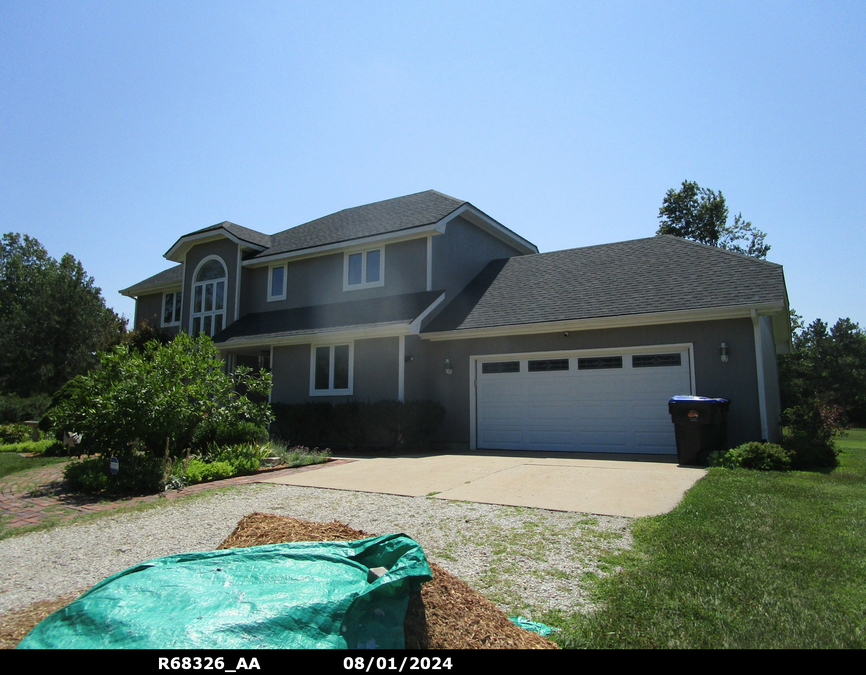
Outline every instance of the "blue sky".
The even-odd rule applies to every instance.
[[[866,327],[863,262],[866,240],[862,200],[866,182],[866,3],[860,2],[296,2],[5,2],[0,3],[0,201],[5,231],[23,232],[37,238],[55,258],[68,251],[82,262],[114,309],[131,318],[134,303],[117,292],[171,265],[161,257],[181,234],[227,219],[270,234],[350,206],[432,189],[465,199],[547,251],[652,236],[664,193],[687,179],[724,193],[732,215],[738,212],[768,234],[769,260],[784,265],[790,303],[807,320],[849,317]]]

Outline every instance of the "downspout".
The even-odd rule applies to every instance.
[[[398,399],[401,403],[404,401],[405,379],[405,335],[399,335],[398,362]]]
[[[769,439],[768,428],[768,421],[765,378],[764,373],[764,364],[760,321],[756,310],[752,309],[750,313],[753,325],[753,329],[755,346],[756,362],[759,406],[762,439]]]

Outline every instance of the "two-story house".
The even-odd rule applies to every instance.
[[[312,400],[436,400],[446,407],[446,421],[437,438],[444,448],[653,453],[675,453],[675,435],[666,404],[672,395],[685,394],[730,398],[729,443],[778,438],[780,406],[776,354],[790,349],[789,311],[783,273],[780,265],[668,236],[546,253],[469,203],[431,190],[337,212],[269,236],[226,221],[179,237],[164,256],[177,265],[120,292],[137,300],[135,321],[211,336],[229,364],[267,365],[273,373],[272,401],[294,403]]]

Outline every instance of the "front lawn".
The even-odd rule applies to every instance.
[[[591,615],[549,615],[541,620],[563,628],[557,639],[563,646],[603,648],[866,648],[866,429],[857,429],[837,443],[843,451],[840,468],[826,472],[763,472],[714,468],[688,492],[682,503],[670,514],[639,520],[634,529],[635,548],[616,561],[623,570],[597,583],[597,599],[603,608]]]
[[[0,478],[7,476],[14,473],[53,464],[66,462],[67,458],[57,457],[22,457],[13,453],[0,453]]]

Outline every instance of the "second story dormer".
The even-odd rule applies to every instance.
[[[123,291],[138,300],[136,324],[145,319],[155,325],[192,334],[205,333],[213,337],[232,324],[249,315],[438,291],[438,303],[450,301],[490,260],[538,252],[536,247],[469,203],[432,190],[343,210],[269,236],[227,221],[181,236],[164,256],[179,265]]]

